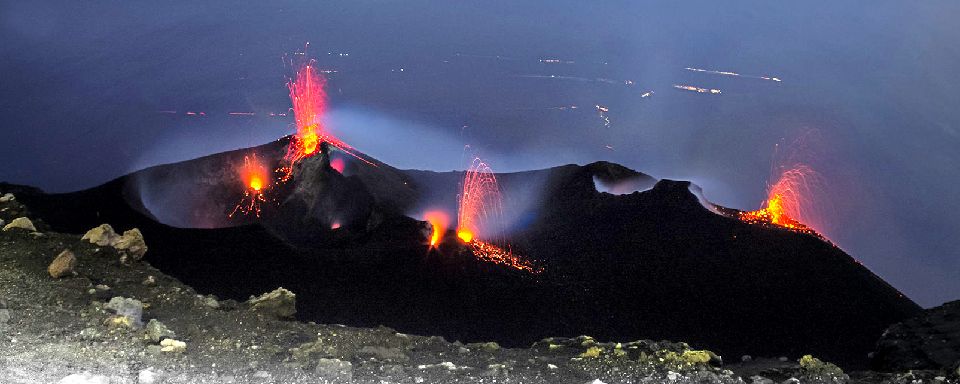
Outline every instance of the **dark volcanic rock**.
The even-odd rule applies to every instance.
[[[960,301],[953,301],[924,311],[918,316],[892,326],[885,331],[877,344],[877,349],[873,357],[873,364],[876,369],[885,371],[928,370],[950,369],[960,363]]]
[[[358,326],[386,325],[407,333],[434,334],[465,342],[494,340],[508,347],[527,345],[546,336],[591,334],[599,340],[681,339],[727,356],[754,355],[799,357],[808,353],[847,366],[863,365],[885,327],[914,315],[921,309],[837,247],[814,236],[748,224],[710,211],[692,191],[689,182],[660,180],[609,162],[497,175],[504,194],[505,229],[515,252],[536,261],[545,270],[539,276],[478,260],[449,232],[436,250],[427,247],[423,223],[404,216],[429,207],[444,208],[455,217],[460,172],[400,171],[374,160],[375,167],[353,160],[340,175],[321,157],[310,158],[297,169],[291,182],[271,190],[262,217],[226,217],[244,192],[233,167],[254,150],[271,167],[282,156],[285,140],[262,146],[151,168],[85,191],[50,195],[28,188],[6,186],[44,222],[59,231],[80,233],[105,222],[119,228],[138,227],[151,243],[145,260],[200,291],[239,301],[283,286],[297,293],[297,318]],[[214,229],[177,228],[157,222],[157,216],[169,223]],[[330,229],[334,219],[343,221],[342,228]]]

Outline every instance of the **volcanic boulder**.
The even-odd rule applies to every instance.
[[[118,316],[126,319],[128,324],[135,327],[139,327],[142,323],[143,303],[139,300],[117,296],[112,298],[104,307],[115,312]]]
[[[139,229],[135,228],[125,231],[122,236],[117,234],[109,224],[102,224],[86,232],[81,239],[100,246],[110,246],[120,251],[123,255],[131,257],[135,260],[139,260],[143,258],[148,248]]]
[[[123,254],[131,256],[134,260],[138,260],[142,259],[148,248],[139,229],[133,227],[133,229],[125,231],[123,235],[118,239],[114,246],[118,250],[122,252]]]
[[[3,227],[3,231],[8,231],[14,229],[22,229],[34,232],[36,232],[36,228],[30,219],[25,217],[20,217],[13,220],[8,224]]]
[[[260,312],[280,318],[291,318],[296,312],[296,294],[281,287],[273,291],[256,297],[251,296],[248,302],[252,310]]]
[[[91,229],[84,234],[81,239],[99,246],[113,246],[119,240],[119,236],[109,224],[102,224],[97,227]]]
[[[77,260],[74,254],[69,250],[64,250],[58,255],[48,267],[48,272],[51,277],[56,278],[60,278],[72,274],[77,263]]]

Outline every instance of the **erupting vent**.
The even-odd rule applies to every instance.
[[[240,180],[242,181],[245,189],[244,196],[228,216],[232,218],[238,212],[246,215],[252,213],[259,217],[261,210],[261,203],[266,201],[264,194],[265,190],[268,186],[269,174],[266,167],[261,164],[255,154],[244,157],[244,162],[239,171]]]
[[[819,176],[814,170],[805,165],[797,165],[782,172],[776,182],[769,188],[768,198],[760,210],[739,213],[739,217],[742,221],[754,224],[774,225],[799,232],[822,236],[805,223],[814,219],[811,198],[813,194],[813,187],[819,183]]]
[[[480,260],[499,264],[532,273],[538,273],[542,270],[524,258],[514,253],[506,246],[488,241],[481,240],[476,236],[480,234],[497,242],[503,243],[502,236],[502,197],[496,177],[490,167],[478,158],[474,158],[463,179],[461,194],[458,198],[459,205],[458,210],[457,237],[470,246],[475,256]]]
[[[320,147],[320,143],[325,143],[345,153],[370,165],[377,165],[357,155],[353,148],[328,132],[323,125],[322,118],[326,108],[326,93],[324,89],[327,80],[316,68],[312,62],[307,62],[298,70],[295,79],[290,79],[287,83],[297,130],[288,148],[284,166],[279,170],[282,175],[281,181],[285,182],[291,177],[294,164],[303,159],[315,155]]]

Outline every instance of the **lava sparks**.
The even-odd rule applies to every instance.
[[[497,180],[491,168],[478,158],[474,158],[463,179],[461,192],[458,198],[459,205],[457,227],[458,236],[468,242],[482,229],[484,236],[500,236],[500,228],[495,227],[500,224],[499,219],[502,215],[502,201]]]
[[[351,147],[328,132],[323,125],[322,118],[325,112],[327,103],[325,90],[326,78],[317,70],[312,61],[301,66],[296,75],[295,79],[290,79],[287,84],[292,105],[296,130],[285,157],[286,163],[281,170],[284,175],[280,180],[285,181],[291,176],[293,164],[303,159],[312,156],[317,153],[321,143],[325,143],[370,165],[377,166],[356,154]]]
[[[296,131],[287,153],[287,159],[291,164],[314,154],[318,148],[321,136],[324,132],[321,120],[326,108],[326,93],[324,89],[326,82],[325,77],[317,71],[309,62],[297,71],[296,78],[288,81],[287,85],[294,115]]]
[[[467,242],[473,251],[474,255],[480,260],[503,265],[529,273],[538,274],[542,272],[542,268],[534,266],[533,264],[509,250],[499,247],[489,243],[477,240]]]
[[[756,224],[770,224],[796,231],[821,236],[816,230],[803,223],[812,218],[811,198],[813,194],[812,190],[819,181],[819,176],[811,167],[801,164],[785,170],[780,175],[776,183],[769,188],[768,197],[762,208],[754,211],[740,213],[740,219],[745,222]]]
[[[489,166],[478,158],[474,158],[464,177],[461,193],[458,199],[459,205],[458,212],[457,235],[460,240],[469,245],[475,256],[480,260],[503,265],[516,269],[532,273],[538,273],[542,270],[535,266],[524,258],[515,254],[507,247],[496,245],[491,242],[480,240],[479,235],[502,242],[502,212],[503,208],[501,192],[495,175]]]
[[[243,183],[245,191],[244,196],[234,209],[228,216],[232,218],[235,214],[239,212],[245,215],[252,213],[259,217],[261,212],[261,203],[266,201],[264,194],[265,190],[268,186],[269,174],[266,167],[262,165],[255,154],[244,157],[244,164],[238,169],[240,179]]]

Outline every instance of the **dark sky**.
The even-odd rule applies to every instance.
[[[659,177],[690,179],[703,187],[708,200],[735,208],[754,209],[763,201],[777,144],[814,136],[800,151],[822,175],[823,185],[811,201],[818,209],[823,233],[924,307],[960,298],[960,192],[960,27],[957,1],[898,1],[747,2],[687,1],[613,2],[369,1],[193,3],[174,5],[121,1],[66,2],[0,2],[0,180],[36,185],[53,192],[88,188],[139,168],[267,142],[290,132],[291,119],[267,115],[289,109],[284,80],[291,71],[282,58],[304,48],[322,67],[340,71],[330,76],[330,126],[358,149],[398,166],[447,170],[462,167],[465,143],[500,172],[607,159]],[[686,67],[779,77],[782,82],[688,71]],[[702,94],[672,88],[675,83],[722,90],[722,95]],[[609,107],[610,126],[605,126],[594,106]],[[550,57],[573,63],[540,63]],[[254,116],[233,115],[229,112],[254,112]]]

